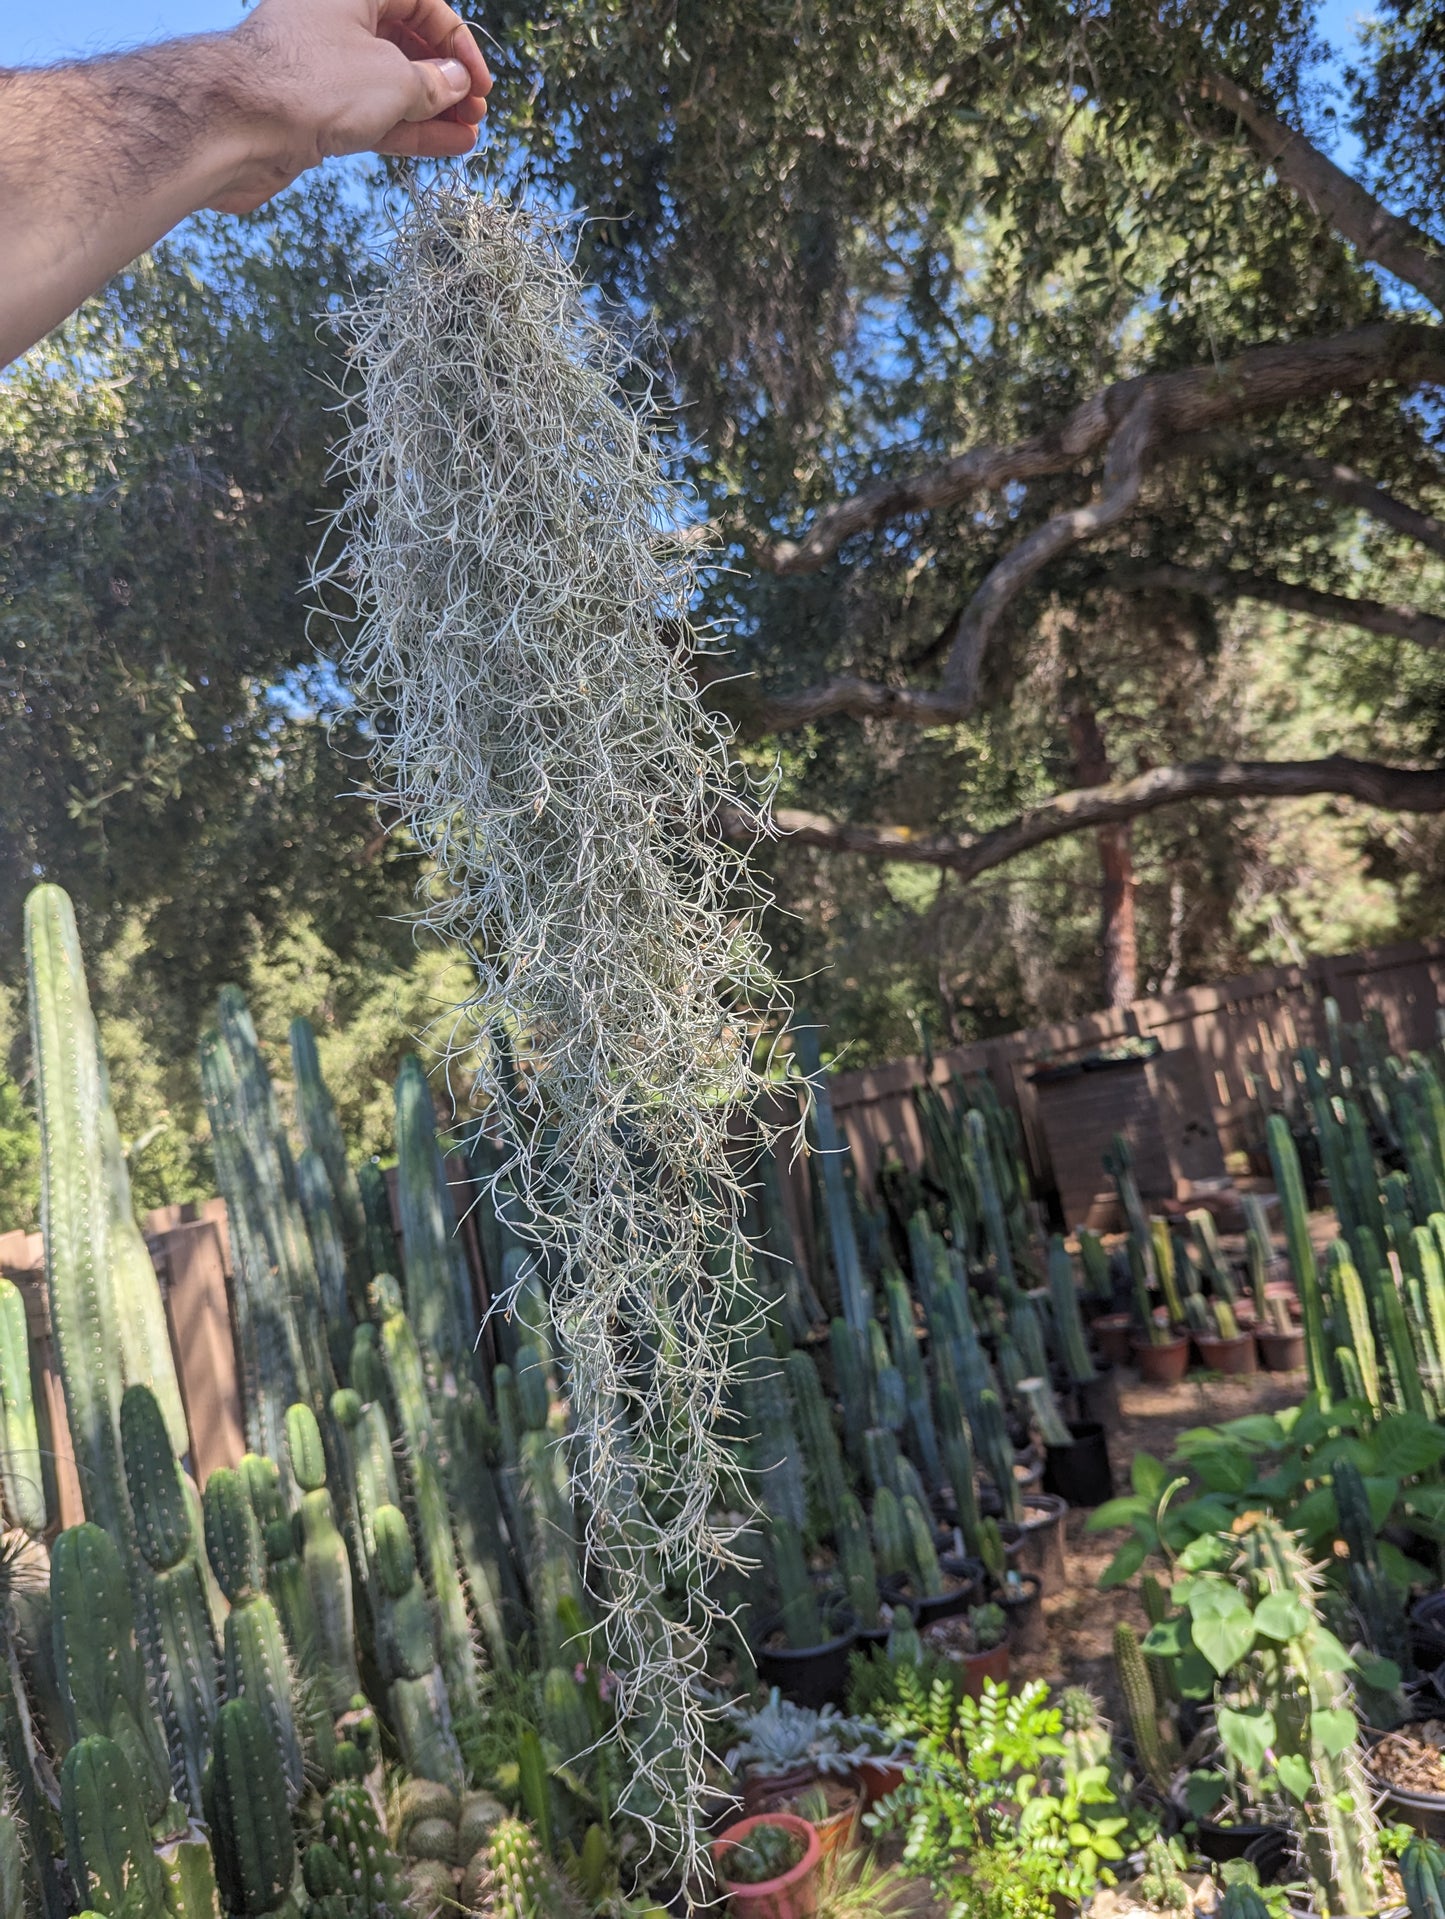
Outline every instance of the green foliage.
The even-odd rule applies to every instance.
[[[723,1882],[746,1886],[755,1886],[781,1877],[799,1862],[805,1848],[805,1839],[798,1832],[776,1824],[762,1823],[753,1827],[744,1838],[728,1846],[718,1857],[718,1870]]]
[[[0,1069],[0,1232],[20,1230],[33,1231],[39,1228],[41,1138],[37,1119],[16,1082]]]
[[[1079,1900],[1113,1879],[1113,1866],[1125,1857],[1129,1819],[1113,1793],[1106,1764],[1073,1766],[1061,1738],[1062,1720],[1043,1683],[1031,1682],[1013,1693],[986,1680],[982,1700],[959,1699],[944,1677],[925,1688],[917,1674],[905,1670],[897,1677],[901,1708],[895,1724],[915,1736],[915,1751],[902,1786],[869,1816],[869,1823],[904,1832],[903,1864],[926,1875],[951,1912],[986,1919],[1048,1913],[1055,1894]]]

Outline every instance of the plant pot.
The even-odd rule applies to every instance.
[[[863,1788],[852,1775],[824,1775],[815,1773],[814,1778],[792,1793],[775,1794],[755,1809],[759,1814],[768,1815],[782,1812],[806,1819],[818,1834],[822,1857],[825,1861],[850,1849],[856,1842],[864,1798]],[[811,1785],[821,1785],[826,1793],[830,1785],[840,1804],[823,1818],[812,1818],[797,1805],[797,1797]]]
[[[1017,1586],[1005,1585],[996,1595],[997,1601],[1004,1609],[1008,1623],[1008,1645],[1011,1655],[1038,1656],[1048,1649],[1047,1629],[1042,1610],[1042,1589],[1037,1574],[1023,1574]]]
[[[1291,1372],[1304,1369],[1305,1363],[1305,1339],[1302,1331],[1283,1333],[1260,1328],[1256,1333],[1256,1340],[1265,1368],[1272,1372]]]
[[[1068,1506],[1091,1508],[1101,1506],[1113,1497],[1113,1483],[1104,1426],[1095,1420],[1069,1424],[1075,1441],[1071,1446],[1047,1446],[1043,1483],[1044,1491],[1062,1498]]]
[[[1008,1560],[1013,1569],[1038,1576],[1043,1593],[1051,1593],[1061,1589],[1068,1579],[1064,1548],[1064,1523],[1068,1509],[1067,1501],[1050,1493],[1027,1494],[1023,1499],[1024,1521],[1001,1528]]]
[[[816,1648],[796,1649],[785,1645],[769,1647],[767,1641],[782,1628],[782,1614],[775,1614],[763,1620],[751,1645],[760,1683],[765,1687],[777,1686],[785,1697],[816,1710],[829,1703],[841,1706],[845,1702],[849,1659],[858,1637],[852,1614],[841,1610],[830,1615],[843,1627],[835,1636]]]
[[[818,1769],[810,1763],[804,1763],[783,1774],[746,1773],[739,1786],[744,1815],[750,1817],[761,1814],[771,1805],[785,1801],[804,1791],[819,1778]]]
[[[1177,1385],[1184,1377],[1188,1367],[1190,1343],[1186,1337],[1178,1336],[1158,1345],[1147,1338],[1136,1335],[1132,1341],[1133,1359],[1143,1382],[1162,1385]]]
[[[1287,1829],[1270,1824],[1247,1822],[1227,1824],[1205,1817],[1192,1822],[1196,1830],[1195,1845],[1200,1854],[1217,1865],[1244,1857],[1248,1848],[1257,1841],[1272,1833],[1287,1834]],[[1168,1805],[1181,1822],[1189,1820],[1182,1775],[1169,1794]],[[1181,1742],[1186,1743],[1182,1724],[1180,1730]]]
[[[1131,1359],[1134,1333],[1132,1316],[1127,1313],[1106,1313],[1093,1322],[1092,1331],[1096,1350],[1107,1366],[1128,1365]]]
[[[1254,1332],[1241,1332],[1232,1338],[1224,1338],[1196,1335],[1195,1340],[1203,1365],[1206,1369],[1228,1376],[1254,1375],[1258,1369],[1258,1356]]]
[[[906,1759],[876,1757],[862,1761],[848,1776],[857,1783],[862,1795],[862,1811],[867,1813],[881,1800],[896,1791],[903,1783],[907,1768]]]
[[[1445,1838],[1445,1793],[1397,1784],[1375,1768],[1374,1751],[1386,1735],[1367,1732],[1365,1736],[1368,1749],[1366,1767],[1372,1785],[1382,1799],[1382,1809],[1387,1810],[1395,1822],[1407,1824],[1424,1836],[1439,1841]],[[1395,1730],[1408,1734],[1412,1728],[1408,1722]],[[1420,1718],[1432,1716],[1425,1712]]]
[[[985,1577],[983,1566],[973,1559],[946,1553],[940,1558],[940,1569],[948,1577],[957,1582],[954,1587],[934,1595],[910,1596],[902,1579],[894,1578],[884,1581],[880,1589],[883,1598],[890,1606],[907,1606],[919,1631],[941,1620],[960,1616],[981,1601]]]
[[[1411,1650],[1418,1666],[1425,1671],[1436,1669],[1445,1663],[1445,1590],[1422,1595],[1411,1605],[1409,1617],[1409,1634]]]
[[[1304,1875],[1299,1864],[1293,1835],[1286,1828],[1272,1827],[1246,1849],[1243,1857],[1256,1868],[1261,1886],[1287,1883]],[[1313,1905],[1302,1906],[1291,1903],[1286,1907],[1291,1919],[1321,1919]],[[1405,1908],[1387,1908],[1379,1915],[1337,1915],[1331,1919],[1385,1919],[1385,1913],[1404,1912]]]
[[[1120,1410],[1118,1376],[1112,1364],[1107,1369],[1099,1372],[1091,1380],[1074,1382],[1073,1389],[1074,1402],[1080,1423],[1097,1423],[1107,1428],[1117,1424]]]
[[[963,1677],[963,1689],[965,1696],[977,1700],[982,1699],[985,1679],[1005,1684],[1010,1678],[1010,1646],[1007,1639],[997,1646],[986,1651],[965,1655],[962,1661]]]
[[[823,1853],[817,1831],[806,1821],[785,1813],[746,1818],[731,1825],[710,1844],[709,1851],[720,1886],[728,1897],[731,1919],[815,1919],[818,1907],[820,1871]],[[805,1851],[795,1865],[777,1878],[752,1885],[739,1885],[725,1879],[721,1863],[729,1848],[743,1839],[758,1824],[774,1824],[795,1832],[805,1841]]]

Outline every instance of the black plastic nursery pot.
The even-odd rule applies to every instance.
[[[1080,1423],[1097,1423],[1107,1428],[1117,1423],[1120,1409],[1118,1375],[1112,1366],[1096,1373],[1091,1380],[1073,1382],[1073,1398]]]
[[[975,1560],[945,1553],[940,1560],[941,1571],[955,1583],[946,1591],[934,1595],[913,1596],[908,1593],[904,1580],[895,1576],[880,1583],[880,1597],[891,1606],[906,1606],[913,1618],[915,1627],[920,1631],[941,1620],[960,1616],[983,1600],[986,1575],[983,1567]]]
[[[752,1646],[758,1678],[765,1687],[777,1686],[783,1695],[800,1705],[819,1710],[826,1704],[844,1705],[846,1697],[849,1658],[858,1640],[854,1616],[845,1608],[832,1608],[826,1617],[837,1635],[816,1648],[798,1649],[782,1644],[770,1646],[768,1641],[781,1632],[783,1621],[781,1613],[764,1618]]]
[[[1261,1885],[1288,1884],[1305,1877],[1299,1864],[1293,1836],[1286,1828],[1269,1829],[1246,1849],[1243,1857],[1256,1868]],[[1320,1919],[1312,1906],[1302,1906],[1292,1902],[1287,1907],[1291,1919]],[[1394,1912],[1403,1913],[1407,1910],[1401,1906],[1376,1915],[1338,1915],[1336,1919],[1391,1919]]]
[[[1023,1499],[1024,1520],[1020,1523],[1010,1523],[1000,1528],[1011,1565],[1018,1571],[1037,1575],[1044,1594],[1061,1590],[1067,1577],[1064,1543],[1064,1526],[1069,1504],[1060,1496],[1043,1492],[1026,1494]]]
[[[1228,1824],[1209,1819],[1201,1819],[1196,1822],[1195,1844],[1200,1854],[1215,1864],[1223,1864],[1245,1857],[1250,1847],[1270,1835],[1278,1835],[1288,1841],[1287,1829],[1273,1825],[1249,1822]]]
[[[1445,1590],[1422,1595],[1411,1605],[1409,1620],[1409,1633],[1412,1653],[1418,1666],[1425,1672],[1445,1665]]]
[[[1372,1785],[1381,1796],[1382,1811],[1392,1822],[1410,1825],[1421,1836],[1445,1842],[1445,1794],[1420,1791],[1395,1784],[1374,1768],[1373,1752],[1383,1736],[1368,1731],[1365,1736],[1369,1749],[1367,1769]],[[1395,1730],[1409,1734],[1412,1725],[1408,1722]],[[1437,1690],[1440,1675],[1433,1677]],[[1433,1716],[1419,1712],[1421,1717]]]
[[[1114,1490],[1104,1425],[1098,1421],[1083,1420],[1068,1426],[1075,1439],[1071,1446],[1046,1446],[1043,1491],[1064,1500],[1068,1506],[1091,1508],[1101,1506],[1113,1497]]]

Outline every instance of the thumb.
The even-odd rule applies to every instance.
[[[417,60],[409,63],[413,83],[412,98],[402,117],[410,123],[430,120],[467,97],[471,89],[471,77],[461,61],[449,58]]]

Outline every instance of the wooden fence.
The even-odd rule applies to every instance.
[[[1065,1024],[1019,1032],[940,1054],[932,1064],[933,1081],[985,1074],[1018,1117],[1036,1190],[1066,1193],[1065,1214],[1099,1169],[1050,1108],[1051,1086],[1033,1078],[1039,1068],[1066,1064],[1130,1038],[1157,1039],[1160,1054],[1131,1072],[1080,1079],[1064,1117],[1081,1136],[1092,1108],[1101,1108],[1104,1122],[1132,1133],[1140,1169],[1166,1167],[1145,1195],[1159,1199],[1158,1180],[1172,1179],[1176,1198],[1188,1198],[1219,1180],[1225,1152],[1247,1147],[1262,1129],[1251,1074],[1278,1098],[1300,1045],[1325,1046],[1324,1001],[1333,996],[1350,1024],[1377,1008],[1395,1051],[1423,1050],[1436,1042],[1436,1011],[1445,993],[1445,941],[1427,941],[1284,967],[1132,1004]],[[231,1303],[231,1256],[224,1201],[215,1198],[201,1205],[160,1209],[146,1217],[146,1234],[163,1292],[191,1438],[191,1467],[201,1481],[215,1466],[236,1464],[245,1447]],[[912,1091],[928,1076],[923,1061],[914,1058],[832,1078],[831,1097],[865,1193],[887,1148],[916,1168],[924,1150]],[[0,1270],[16,1280],[26,1298],[37,1406],[55,1462],[54,1491],[60,1524],[84,1517],[50,1333],[40,1234],[0,1234]],[[487,1307],[489,1283],[471,1210],[476,1194],[456,1155],[447,1162],[480,1317]],[[806,1186],[797,1168],[784,1169],[784,1195],[801,1258],[814,1268],[813,1217]]]

